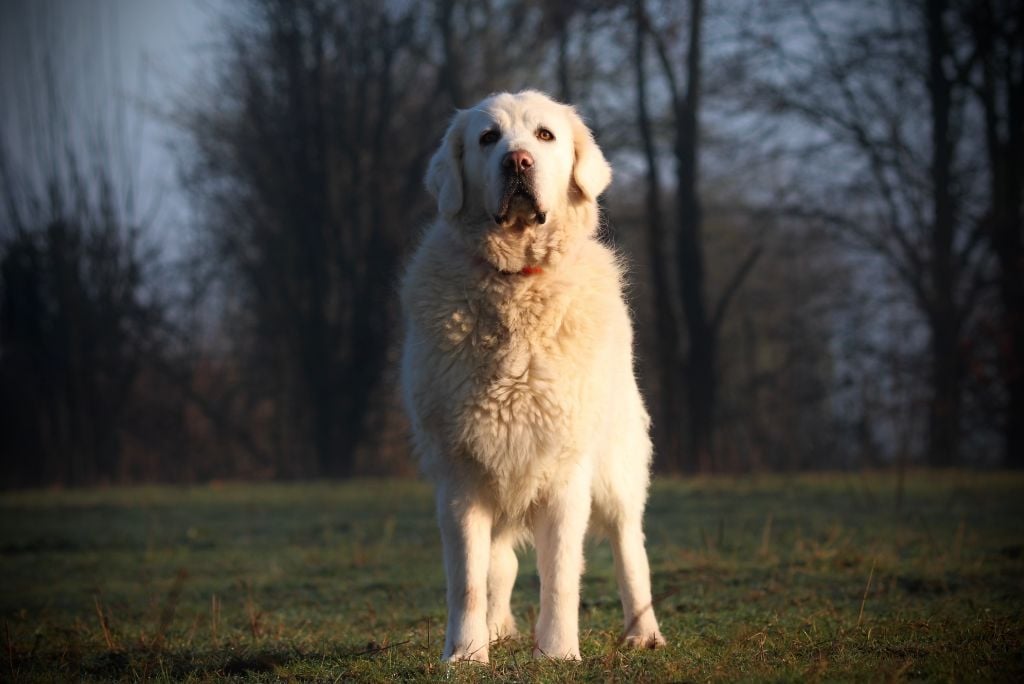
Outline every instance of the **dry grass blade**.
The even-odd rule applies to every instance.
[[[106,617],[99,599],[98,595],[94,595],[94,602],[95,608],[99,621],[101,629],[108,651],[112,651],[116,650]]]
[[[216,644],[218,640],[218,630],[220,614],[220,602],[216,594],[211,595],[211,640]]]
[[[411,639],[384,645],[370,643],[366,649],[349,654],[349,657],[354,657],[366,655],[373,655],[397,648],[405,645],[411,643]]]
[[[252,595],[252,586],[250,582],[245,582],[246,596],[246,601],[245,603],[251,637],[255,640],[259,638],[262,632],[261,621],[263,613],[257,609]]]
[[[161,647],[165,639],[166,633],[172,622],[179,602],[184,582],[188,575],[188,573],[184,568],[180,568],[177,572],[173,582],[162,607],[158,624],[158,629],[152,644],[152,648],[157,649]]]
[[[857,624],[858,628],[861,625],[864,613],[866,603],[872,580],[875,567],[875,559],[873,559],[863,596],[858,617]]]
[[[4,624],[5,630],[5,639],[8,656],[11,681],[16,681],[17,679],[14,663],[14,648],[10,633],[9,623],[5,620]]]

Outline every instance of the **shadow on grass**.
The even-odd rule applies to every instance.
[[[390,648],[372,645],[366,649],[358,651],[327,653],[309,652],[277,647],[236,650],[228,649],[213,651],[155,651],[143,648],[111,651],[85,658],[78,666],[71,661],[65,663],[69,672],[77,672],[87,677],[106,681],[130,678],[179,680],[214,675],[245,678],[250,676],[287,671],[300,664],[319,663],[330,663],[334,665],[360,658],[370,659]],[[19,661],[15,659],[14,670],[29,674],[39,659]]]
[[[388,645],[381,645],[371,642],[363,649],[328,652],[306,651],[291,647],[272,646],[262,647],[230,647],[214,650],[183,650],[155,649],[143,646],[83,654],[80,649],[72,648],[59,651],[20,651],[9,647],[0,667],[0,681],[51,681],[94,680],[105,681],[140,680],[176,681],[198,678],[205,680],[210,677],[247,678],[253,676],[319,668],[323,671],[346,672],[352,666],[371,661],[388,651],[410,645],[407,641]]]

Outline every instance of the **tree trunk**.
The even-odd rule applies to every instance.
[[[951,321],[945,319],[932,325],[931,366],[931,395],[929,407],[928,438],[928,456],[930,465],[938,467],[950,467],[958,464],[961,439],[962,375],[958,335],[950,325]]]
[[[462,90],[460,57],[457,47],[454,43],[453,26],[453,16],[455,0],[441,0],[438,5],[436,21],[442,40],[443,59],[441,67],[441,84],[450,99],[453,106],[458,107],[463,106],[464,99]]]
[[[932,158],[931,163],[932,199],[931,262],[930,266],[931,294],[930,326],[932,359],[931,394],[929,409],[928,456],[932,466],[950,466],[958,464],[961,433],[961,410],[963,389],[961,352],[959,346],[960,333],[955,296],[954,233],[956,207],[952,196],[951,177],[954,153],[954,146],[950,132],[951,96],[952,85],[944,70],[944,62],[949,54],[948,38],[944,24],[947,0],[927,0],[926,16],[929,61],[928,87],[931,110]]]
[[[568,10],[556,9],[558,58],[557,58],[559,97],[563,103],[572,103],[573,94],[571,85],[572,81],[570,70],[569,47],[569,19],[570,15]]]
[[[654,439],[656,451],[668,467],[677,468],[680,464],[679,454],[683,453],[679,378],[681,374],[681,360],[677,318],[670,295],[674,286],[670,281],[668,262],[672,253],[665,229],[660,198],[661,182],[649,111],[647,105],[647,75],[645,65],[645,40],[646,34],[644,2],[638,2],[636,10],[636,30],[634,62],[637,90],[637,119],[646,165],[646,183],[645,198],[648,256],[653,290],[657,354],[657,401],[654,412]]]
[[[1004,421],[1004,465],[1009,468],[1024,469],[1024,419],[1020,418],[1024,415],[1024,312],[1024,297],[1021,284],[1024,277],[1018,262],[1015,271],[1011,271],[1009,275],[1016,278],[1016,285],[1006,285],[1003,289],[1003,304],[1007,321],[1007,340],[1004,376],[1008,398],[1007,412]]]
[[[691,0],[690,32],[687,59],[687,95],[676,103],[676,134],[675,153],[678,182],[677,189],[678,230],[677,235],[677,263],[683,307],[689,338],[686,381],[690,427],[690,460],[686,469],[709,473],[714,470],[714,429],[716,394],[716,339],[706,305],[704,267],[701,232],[702,215],[698,194],[698,157],[699,147],[697,114],[700,102],[701,27],[703,10],[703,0]]]
[[[1004,427],[1004,466],[1012,468],[1024,468],[1024,401],[1024,247],[1022,243],[1024,176],[1024,73],[1014,65],[1018,55],[1024,53],[1024,39],[1019,31],[1013,34],[1000,28],[1021,22],[1020,9],[1015,23],[1012,16],[997,16],[995,7],[991,1],[977,3],[971,16],[974,41],[981,65],[981,82],[977,92],[984,112],[986,145],[990,172],[991,222],[988,235],[997,260],[999,291],[1003,312],[1000,345],[1001,372],[1008,401]]]
[[[1008,405],[1004,429],[1005,449],[1004,462],[1007,467],[1019,469],[1024,468],[1024,388],[1024,253],[1021,236],[1024,225],[1021,215],[1023,174],[1020,169],[1024,163],[1024,146],[1021,142],[1020,123],[1014,135],[1017,144],[1011,145],[1008,160],[1015,168],[1015,173],[1007,182],[1007,199],[1002,209],[1002,222],[998,229],[1001,235],[999,258],[1001,268],[1000,289],[1005,319],[1006,341],[1004,353],[1004,375],[1008,399]]]
[[[999,288],[1004,317],[1002,350],[1003,376],[1008,399],[1007,413],[1004,422],[1004,465],[1013,468],[1024,468],[1024,352],[1024,245],[1021,240],[1024,229],[1024,135],[1024,75],[1014,80],[1012,70],[1006,69],[1004,85],[1008,107],[1007,118],[1007,140],[990,153],[993,189],[993,241],[999,267]]]

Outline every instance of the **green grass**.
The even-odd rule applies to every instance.
[[[1020,474],[911,473],[898,508],[894,474],[812,475],[658,481],[648,507],[647,530],[659,619],[671,646],[659,651],[627,652],[616,649],[621,621],[607,544],[590,544],[581,611],[582,664],[531,661],[529,629],[539,598],[532,552],[522,559],[513,607],[525,636],[491,647],[492,665],[447,668],[439,662],[444,626],[443,574],[429,486],[409,481],[137,488],[10,493],[0,496],[1,680],[339,680],[400,681],[443,678],[451,681],[730,680],[1024,680],[1024,478]]]

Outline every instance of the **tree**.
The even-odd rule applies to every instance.
[[[979,303],[985,295],[987,262],[980,250],[969,198],[971,169],[964,151],[968,119],[960,85],[968,68],[958,44],[952,40],[948,4],[942,0],[892,5],[812,4],[799,0],[779,15],[760,15],[751,20],[750,41],[765,64],[750,101],[776,116],[791,117],[809,129],[790,149],[805,170],[788,210],[794,216],[819,219],[855,246],[874,254],[896,278],[927,330],[929,409],[926,450],[930,464],[942,466],[959,463],[964,399],[965,348],[974,331]],[[827,164],[831,170],[827,175],[818,173]],[[791,40],[798,32],[808,40]]]
[[[158,314],[142,299],[142,266],[137,237],[109,215],[92,224],[93,217],[76,211],[44,222],[20,226],[0,246],[0,373],[7,440],[7,474],[22,485],[58,482],[78,485],[119,479],[122,431],[135,380],[152,341]]]
[[[236,352],[246,360],[244,373],[250,392],[266,398],[274,407],[278,469],[282,474],[347,476],[353,472],[357,449],[362,445],[368,411],[385,368],[393,317],[392,284],[400,250],[415,232],[409,228],[426,217],[426,206],[419,198],[420,172],[431,143],[404,121],[439,122],[443,116],[421,84],[435,79],[424,60],[423,22],[415,5],[398,13],[373,3],[282,2],[268,0],[252,3],[246,22],[227,28],[229,56],[209,86],[218,95],[191,102],[180,115],[193,147],[185,179],[204,209],[203,235],[237,312]]]
[[[67,42],[79,35],[56,21],[54,7],[40,4],[12,14],[14,20],[24,20],[21,72],[26,78],[12,86],[0,139],[0,431],[4,436],[2,471],[4,485],[89,484],[121,480],[130,466],[123,443],[135,437],[152,453],[153,443],[165,436],[139,433],[133,414],[149,412],[152,406],[137,384],[142,370],[163,354],[165,313],[161,300],[152,292],[154,255],[143,246],[144,221],[138,218],[134,169],[124,163],[131,142],[123,127],[129,119],[122,105],[106,103],[90,109],[80,83],[55,69]],[[98,57],[91,52],[77,55],[75,75],[89,74],[92,85],[110,74],[89,72]]]
[[[658,399],[654,409],[654,430],[658,454],[677,455],[682,453],[682,424],[680,346],[678,323],[681,315],[675,312],[677,284],[671,277],[674,273],[667,262],[666,255],[672,252],[665,225],[661,197],[663,185],[651,115],[648,105],[648,80],[646,64],[648,30],[643,2],[639,2],[636,9],[634,66],[636,89],[636,118],[646,170],[644,195],[647,259],[651,275],[655,315],[657,365],[660,369],[657,380]],[[675,455],[672,465],[677,468],[681,464]]]
[[[1003,427],[1004,437],[1004,465],[1016,468],[1024,467],[1024,362],[1024,219],[1024,48],[1024,15],[1018,3],[985,0],[978,2],[964,2],[958,8],[959,18],[968,29],[975,65],[969,85],[981,108],[986,157],[988,165],[989,207],[978,227],[996,258],[998,292],[1002,307],[1002,323],[999,327],[1001,372],[1007,398]]]
[[[716,469],[714,437],[718,396],[717,337],[730,302],[759,257],[760,249],[756,245],[743,260],[713,308],[707,305],[702,229],[703,218],[699,192],[700,133],[698,124],[701,105],[703,0],[690,0],[684,82],[680,84],[667,41],[652,20],[642,0],[635,5],[634,17],[637,28],[635,59],[639,125],[647,168],[647,202],[650,252],[659,312],[676,320],[676,331],[659,329],[661,362],[667,365],[670,352],[677,356],[667,372],[685,379],[689,435],[688,450],[677,449],[683,469],[710,472]],[[659,197],[661,190],[647,101],[645,37],[650,35],[668,94],[673,140],[672,149],[675,173],[674,220],[670,237],[664,234]],[[666,447],[676,449],[679,442],[677,422],[671,415],[678,403],[674,379],[665,383],[663,424],[668,432]],[[677,342],[686,338],[688,346],[684,355]]]
[[[367,422],[388,411],[392,393],[386,383],[396,315],[392,288],[402,253],[434,211],[421,187],[422,171],[454,107],[466,106],[489,91],[526,82],[544,61],[541,8],[522,3],[492,4],[447,0],[390,7],[367,1],[351,2],[252,0],[242,21],[226,27],[227,56],[200,99],[192,99],[178,114],[192,147],[183,167],[186,183],[203,209],[202,242],[206,259],[217,268],[236,355],[243,360],[240,376],[249,393],[273,407],[275,468],[280,474],[349,476],[357,470],[359,453],[373,453],[381,443],[367,437]]]

